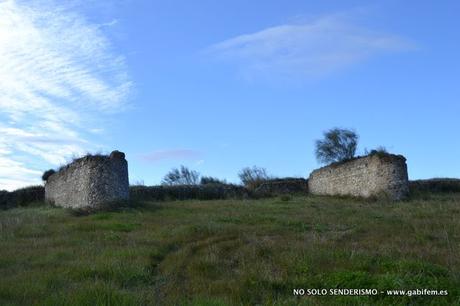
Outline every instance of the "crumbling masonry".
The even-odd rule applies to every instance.
[[[118,151],[114,151],[108,156],[97,155],[93,156],[89,155],[76,160],[63,168],[49,177],[45,184],[45,200],[57,206],[72,208],[89,208],[94,209],[103,208],[105,205],[128,200],[129,194],[128,166],[124,153]]]
[[[400,200],[406,198],[409,193],[409,187],[406,160],[403,156],[390,154],[373,154],[368,156],[357,158],[346,162],[333,164],[313,171],[310,175],[308,183],[310,193],[320,195],[344,195],[360,197],[368,197],[384,195],[394,200]]]

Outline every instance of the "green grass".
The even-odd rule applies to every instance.
[[[234,200],[145,203],[136,208],[78,216],[64,209],[45,207],[18,208],[0,212],[0,305],[366,305],[460,305],[460,193],[446,194],[422,194],[411,200],[399,203],[313,196],[239,201]],[[429,289],[448,290],[448,297],[433,296],[394,297],[383,294],[369,297],[333,296],[293,296],[293,288],[375,288],[379,290],[392,289]]]

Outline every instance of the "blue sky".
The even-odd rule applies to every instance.
[[[237,171],[246,166],[259,165],[275,176],[306,176],[319,165],[314,158],[314,141],[322,136],[323,131],[333,127],[354,128],[360,135],[359,153],[383,145],[391,152],[406,155],[410,179],[460,176],[460,145],[458,141],[460,104],[460,32],[460,1],[199,1],[102,1],[0,0],[0,189],[12,189],[40,182],[40,174],[86,152],[109,152],[116,149],[126,152],[129,165],[130,181],[157,185],[168,170],[183,164],[202,173],[237,182]]]

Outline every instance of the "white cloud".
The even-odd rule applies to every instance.
[[[313,78],[321,77],[356,63],[363,61],[376,54],[402,51],[414,48],[413,44],[407,40],[397,36],[373,31],[361,26],[355,25],[347,14],[335,14],[322,17],[307,23],[295,24],[285,24],[267,28],[258,32],[242,35],[217,43],[209,48],[208,52],[220,59],[236,62],[242,72],[247,78],[262,77],[275,77],[279,76]]]
[[[195,166],[200,166],[204,164],[205,162],[206,161],[202,159],[200,160],[199,160],[195,162]]]
[[[5,157],[1,155],[2,151],[0,150],[0,167],[1,171],[0,180],[0,190],[12,190],[22,186],[30,185],[36,183],[36,182],[30,180],[29,177],[40,177],[42,172],[35,169],[31,169],[20,162],[15,161],[9,158],[5,158]]]
[[[123,110],[126,106],[126,99],[133,85],[126,73],[124,57],[115,54],[103,30],[116,22],[100,25],[89,23],[83,16],[56,1],[21,1],[7,0],[0,3],[0,189],[11,189],[40,182],[40,172],[47,167],[63,163],[67,157],[93,149],[94,145],[81,135],[103,130],[102,126],[91,126],[96,114],[99,121],[106,114]],[[40,165],[33,169],[31,165]]]

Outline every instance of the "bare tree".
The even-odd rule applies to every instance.
[[[324,133],[324,139],[316,141],[316,148],[315,152],[317,160],[322,163],[329,163],[342,161],[352,159],[355,155],[357,147],[358,139],[358,135],[354,131],[346,129],[334,128]]]
[[[162,184],[165,185],[196,185],[200,182],[199,181],[200,174],[196,171],[191,170],[186,167],[182,165],[180,169],[174,168],[163,177]]]
[[[260,184],[269,179],[270,179],[270,177],[267,173],[266,169],[255,166],[251,167],[253,168],[247,167],[242,169],[238,174],[239,177],[242,183],[248,188],[253,189],[257,188]]]

